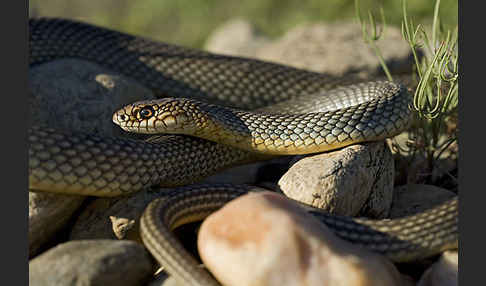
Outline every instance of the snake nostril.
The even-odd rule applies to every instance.
[[[122,115],[119,115],[119,120],[121,121],[125,121],[127,118],[128,117],[124,114],[120,114]]]

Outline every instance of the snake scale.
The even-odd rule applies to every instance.
[[[29,62],[31,67],[62,58],[77,58],[93,62],[135,79],[152,90],[161,99],[130,104],[115,113],[112,120],[128,131],[153,134],[161,132],[187,135],[156,137],[145,141],[54,129],[42,125],[29,127],[29,186],[31,190],[99,196],[129,195],[152,186],[179,186],[186,185],[233,165],[265,159],[280,154],[302,154],[326,151],[361,142],[378,140],[398,134],[408,126],[410,114],[407,104],[410,98],[404,86],[389,82],[373,82],[344,86],[345,79],[337,79],[317,73],[253,59],[220,55],[158,42],[71,20],[42,18],[29,20]],[[457,197],[428,211],[402,219],[374,220],[336,216],[308,208],[309,212],[343,239],[382,254],[396,262],[411,261],[437,254],[446,249],[457,247],[458,206]],[[170,232],[174,227],[188,222],[201,220],[230,200],[251,191],[260,190],[247,186],[225,185],[221,186],[196,186],[177,188],[170,196],[156,200],[149,204],[141,219],[141,234],[144,244],[159,262],[177,279],[189,285],[218,285],[215,279],[189,255]]]

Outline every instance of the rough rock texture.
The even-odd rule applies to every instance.
[[[70,219],[74,213],[81,205],[85,198],[82,196],[74,196],[35,192],[29,192],[29,231],[28,235],[29,239],[29,257],[35,256],[41,249],[43,245],[53,238],[52,236],[62,229]]]
[[[374,74],[381,70],[378,60],[371,47],[363,42],[361,27],[358,23],[345,22],[335,23],[314,23],[297,26],[289,30],[281,37],[273,41],[266,40],[263,36],[256,34],[255,30],[249,22],[239,19],[229,21],[213,32],[207,40],[205,48],[209,51],[241,56],[249,56],[285,64],[300,68],[337,75],[359,70]],[[388,66],[392,73],[399,73],[411,71],[412,61],[410,47],[402,38],[400,29],[388,26],[385,32],[385,37],[376,43],[382,52]]]
[[[128,135],[112,122],[113,112],[125,105],[138,100],[155,98],[151,91],[131,79],[122,76],[101,66],[86,61],[69,59],[55,61],[34,67],[29,69],[29,81],[30,89],[29,104],[31,112],[30,123],[42,123],[56,128],[96,133],[106,135]]]
[[[363,41],[361,27],[358,23],[343,22],[329,24],[317,23],[298,26],[290,30],[278,40],[265,46],[257,52],[257,57],[267,60],[275,61],[296,67],[309,69],[315,71],[339,75],[352,71],[365,70],[371,73],[376,73],[379,69],[379,62],[371,47]],[[400,29],[388,26],[386,32],[386,37],[376,43],[381,50],[389,68],[393,72],[411,71],[411,58],[410,47],[402,38]]]
[[[137,193],[127,197],[103,198],[98,198],[87,205],[85,209],[80,214],[73,225],[69,236],[70,240],[91,239],[128,239],[141,242],[139,234],[139,219],[147,205],[156,198],[160,197],[164,193],[164,188],[159,191],[146,191]]]
[[[458,251],[447,251],[442,254],[439,260],[435,263],[428,269],[426,271],[421,278],[417,286],[454,286],[458,285]]]
[[[128,136],[112,123],[111,118],[114,111],[126,104],[137,100],[154,98],[152,92],[132,80],[115,74],[111,71],[92,63],[79,60],[59,60],[53,62],[29,68],[29,84],[30,90],[29,103],[31,114],[29,124],[40,124],[63,129],[75,130],[85,132],[92,132],[108,136],[119,135]],[[57,194],[29,193],[29,248],[30,256],[35,255],[41,245],[50,239],[56,232],[62,228],[84,199],[78,196],[65,196]]]
[[[339,239],[326,227],[294,203],[282,196],[271,192],[264,192],[246,195],[232,201],[206,219],[201,226],[198,238],[198,247],[201,258],[205,265],[223,285],[323,285],[323,281],[328,285],[402,285],[402,278],[390,262],[379,256]]]
[[[215,29],[207,39],[204,48],[209,51],[222,54],[238,56],[254,57],[259,49],[264,45],[269,42],[269,39],[262,35],[247,21],[243,19],[232,19]]]
[[[51,286],[58,285],[142,285],[149,280],[153,273],[154,266],[153,260],[144,247],[136,243],[127,241],[101,240],[87,240],[85,241],[74,241],[65,243],[55,247],[33,259],[29,263],[29,285],[47,285]]]
[[[419,184],[410,184],[401,186],[395,188],[394,193],[393,201],[390,213],[390,218],[397,218],[415,214],[434,207],[456,196],[456,194],[448,190],[431,185]]]
[[[380,142],[368,143],[350,146],[333,152],[319,154],[305,157],[294,164],[282,177],[279,182],[280,189],[289,197],[336,214],[352,216],[361,215],[370,217],[381,218],[387,217],[392,202],[393,194],[394,163],[390,150],[381,140]]]

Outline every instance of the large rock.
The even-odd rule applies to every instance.
[[[256,55],[260,59],[274,61],[292,66],[335,75],[341,75],[354,71],[366,71],[375,75],[381,69],[378,59],[371,47],[363,41],[361,27],[358,23],[348,22],[341,22],[337,23],[314,23],[298,26],[288,31],[279,39],[259,49]],[[410,46],[403,39],[399,28],[388,26],[386,30],[386,36],[376,43],[380,49],[389,69],[394,73],[411,71],[412,61]]]
[[[29,84],[30,88],[29,103],[31,113],[29,125],[33,123],[40,123],[60,129],[88,132],[109,136],[118,135],[126,136],[128,135],[112,122],[112,116],[115,111],[125,105],[140,100],[156,98],[151,91],[133,80],[118,74],[97,64],[77,59],[64,59],[29,68]]]
[[[154,261],[144,247],[134,242],[125,241],[103,240],[87,240],[85,241],[74,241],[65,243],[53,248],[33,259],[29,263],[29,285],[47,285],[51,286],[60,285],[142,285],[147,282],[152,277],[154,268]]]
[[[29,192],[29,230],[28,234],[29,240],[29,258],[37,255],[44,245],[54,238],[54,235],[62,230],[72,217],[73,213],[76,212],[86,198],[82,196],[63,195],[35,192]]]
[[[204,48],[211,52],[228,55],[250,57],[255,57],[258,50],[264,45],[269,42],[269,39],[257,31],[256,28],[247,21],[243,19],[231,19],[213,31],[206,41]]]
[[[375,142],[349,146],[339,150],[305,157],[294,164],[282,177],[279,182],[280,189],[289,197],[325,210],[331,213],[350,216],[359,215],[378,218],[387,218],[392,202],[393,194],[394,162],[390,151],[383,141]]]
[[[198,247],[201,258],[205,265],[220,282],[225,285],[324,285],[394,285],[402,285],[402,278],[393,265],[382,257],[355,246],[337,238],[326,226],[318,221],[293,202],[280,195],[270,192],[263,192],[246,195],[232,201],[206,219],[201,226],[198,238]]]
[[[239,56],[254,57],[306,69],[338,76],[355,71],[363,71],[370,74],[382,73],[378,59],[372,48],[363,41],[361,26],[357,23],[348,22],[330,23],[310,23],[297,26],[289,30],[281,37],[272,41],[257,33],[255,28],[248,22],[240,19],[234,19],[225,23],[215,30],[208,38],[205,48],[212,52]],[[377,45],[380,49],[387,64],[392,73],[411,72],[413,60],[408,43],[403,40],[400,29],[389,25],[385,32],[385,37],[378,41]]]

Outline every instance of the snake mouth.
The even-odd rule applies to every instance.
[[[112,119],[113,123],[120,126],[121,127],[125,125],[126,125],[127,121],[129,120],[129,116],[124,113],[121,109],[113,114]]]
[[[154,129],[152,124],[150,124],[149,120],[134,120],[123,108],[113,114],[112,119],[113,123],[119,126],[123,130],[129,132],[141,133],[148,134],[152,134],[159,133]]]

